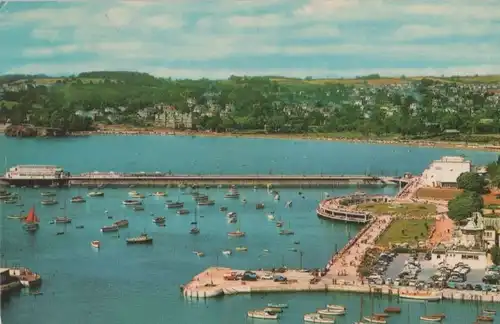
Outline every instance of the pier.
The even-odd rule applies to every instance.
[[[364,186],[405,184],[407,180],[394,177],[383,177],[367,175],[263,175],[256,174],[252,175],[176,175],[160,173],[150,174],[132,173],[128,174],[95,172],[73,175],[62,175],[56,178],[46,177],[32,177],[14,178],[4,175],[0,180],[5,185],[28,186],[41,186],[64,187],[70,186],[93,187],[127,187],[134,186],[147,187],[170,186],[228,186],[235,185],[241,187],[261,187],[276,186],[285,188],[290,187],[296,188],[301,187],[305,188],[318,187],[359,186]]]

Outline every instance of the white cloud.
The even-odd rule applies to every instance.
[[[27,48],[22,52],[23,56],[28,57],[51,56],[58,54],[67,54],[74,53],[78,50],[78,46],[73,44],[66,44],[68,45],[63,45],[48,47],[41,47]]]
[[[149,26],[160,29],[170,29],[179,28],[183,26],[183,22],[181,18],[179,17],[174,16],[174,15],[165,14],[163,15],[158,15],[150,17],[146,20],[146,24]]]
[[[474,24],[470,24],[464,23],[465,24],[452,25],[448,24],[442,25],[405,25],[397,29],[393,36],[397,39],[407,40],[418,39],[423,39],[435,37],[460,36],[477,36],[493,34],[498,31],[490,24],[482,24],[478,23]]]
[[[59,30],[55,29],[38,28],[34,29],[33,29],[30,36],[33,38],[43,40],[48,40],[52,41],[57,38],[60,34]]]
[[[297,30],[297,32],[292,35],[292,37],[299,36],[297,37],[312,38],[323,38],[336,37],[340,35],[341,33],[337,27],[326,24],[320,24],[314,25]]]
[[[253,16],[237,16],[229,17],[228,20],[229,24],[235,27],[244,28],[260,28],[281,26],[285,22],[285,18],[280,15],[276,14],[265,14],[267,15]]]

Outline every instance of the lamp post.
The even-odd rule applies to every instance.
[[[302,270],[303,268],[303,257],[304,253],[301,249],[299,252],[300,267],[299,270]]]

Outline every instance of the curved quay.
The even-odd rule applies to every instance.
[[[354,196],[345,196],[329,198],[321,201],[316,211],[318,217],[324,218],[326,219],[364,224],[368,223],[373,217],[371,213],[357,210],[341,204],[342,201],[348,200],[352,200]],[[388,202],[392,200],[392,197],[384,195],[357,195],[359,201],[356,203],[363,202]]]

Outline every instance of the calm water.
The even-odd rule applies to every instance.
[[[282,317],[281,323],[302,323],[302,315],[332,301],[349,307],[348,315],[337,323],[351,323],[359,317],[360,296],[339,294],[293,294],[234,296],[204,301],[187,301],[180,296],[179,286],[212,264],[237,268],[253,268],[286,265],[299,267],[299,254],[288,250],[294,246],[304,252],[303,263],[305,267],[321,267],[336,247],[340,248],[358,229],[354,226],[323,221],[315,216],[314,210],[324,190],[303,190],[303,197],[295,190],[281,190],[282,202],[276,202],[264,191],[241,190],[248,203],[245,207],[239,201],[229,201],[222,198],[224,190],[214,188],[205,191],[218,202],[216,207],[199,207],[200,236],[187,235],[194,215],[177,216],[174,211],[164,209],[164,198],[147,197],[144,212],[134,212],[120,204],[127,196],[127,189],[106,189],[104,198],[88,199],[87,204],[68,204],[67,214],[74,219],[71,225],[48,225],[50,218],[64,215],[63,202],[72,196],[86,194],[86,189],[59,190],[57,197],[61,205],[40,206],[39,190],[19,189],[26,209],[34,203],[41,221],[41,229],[33,236],[23,232],[19,221],[6,219],[7,215],[19,213],[19,207],[0,204],[2,241],[1,248],[6,263],[26,265],[43,275],[43,296],[35,297],[23,295],[13,296],[2,308],[2,320],[6,323],[135,323],[147,321],[151,323],[187,323],[202,320],[206,323],[245,323],[246,310],[263,306],[269,302],[288,302],[291,307]],[[19,140],[0,137],[0,158],[6,155],[9,165],[30,163],[58,164],[73,172],[94,170],[137,171],[171,170],[176,173],[267,173],[271,168],[274,173],[400,173],[407,171],[418,173],[432,160],[444,155],[464,154],[478,164],[497,158],[495,154],[482,152],[309,141],[252,140],[248,139],[137,136],[126,137],[110,136],[51,140]],[[427,305],[427,313],[446,312],[448,323],[472,323],[476,313],[476,306],[456,303],[440,303]],[[424,303],[402,303],[404,311],[400,317],[391,319],[388,323],[409,323],[418,323],[418,316],[426,312]],[[223,213],[217,210],[221,204],[240,215],[240,228],[248,233],[246,238],[230,240],[225,233],[236,228],[237,224],[227,224]],[[289,237],[278,236],[276,228],[265,217],[268,211],[275,211],[297,235]],[[124,238],[147,230],[155,239],[154,246],[126,246]],[[98,232],[100,227],[125,218],[131,222],[129,228],[122,230],[120,238]],[[178,189],[169,189],[169,199],[182,199],[192,211],[196,207],[190,196],[180,195]],[[245,244],[250,250],[246,253],[235,253],[230,257],[223,256],[220,250]],[[167,226],[162,228],[153,224],[151,214],[167,216]],[[376,299],[372,305],[378,311],[397,300]],[[95,239],[102,240],[101,251],[94,251],[88,242]],[[380,192],[393,195],[395,188],[364,190],[371,193]],[[331,191],[331,195],[341,195],[354,190],[345,188]],[[266,211],[255,210],[255,203],[265,202]],[[206,258],[195,257],[193,250],[205,251]],[[371,302],[365,300],[365,315],[371,312]],[[293,200],[293,209],[283,208],[287,200]],[[66,230],[66,235],[55,236],[59,230]],[[115,217],[107,220],[104,210]],[[84,225],[85,229],[76,229],[75,225]],[[292,243],[297,240],[302,243],[297,246]],[[262,249],[269,249],[270,253],[264,254]],[[148,189],[140,189],[147,195]]]

